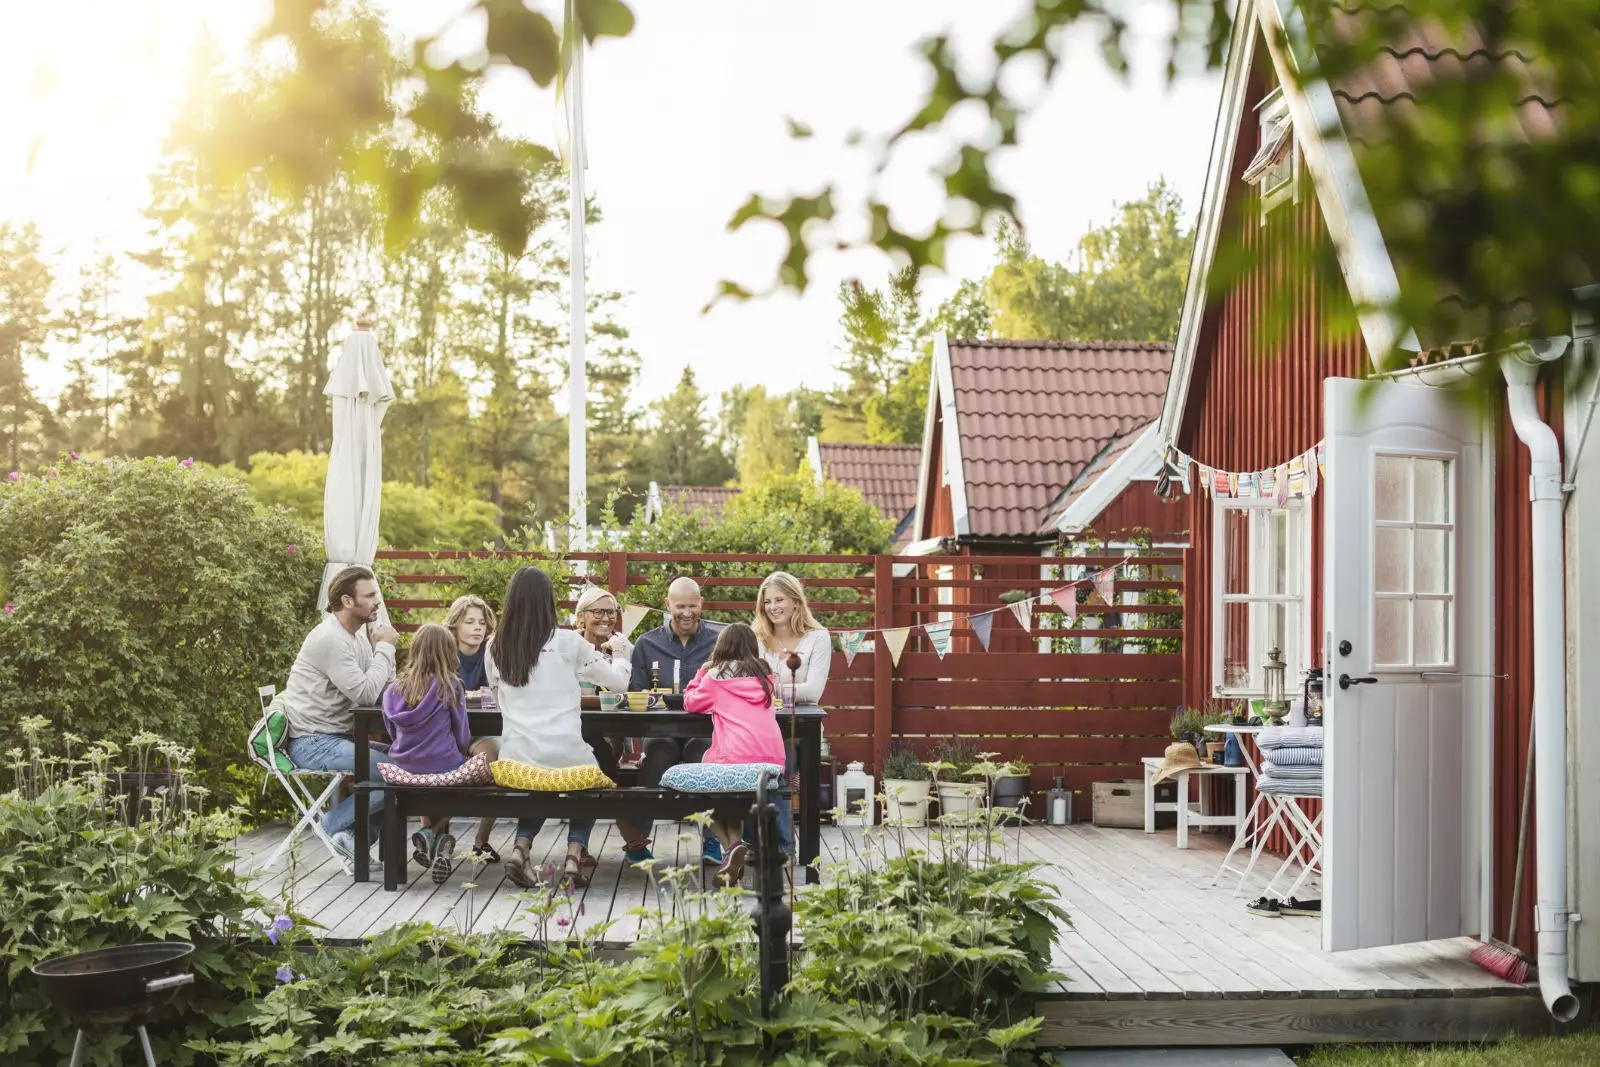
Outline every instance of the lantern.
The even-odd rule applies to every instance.
[[[1065,789],[1062,777],[1055,777],[1052,786],[1047,795],[1047,821],[1050,826],[1067,826],[1071,820],[1071,793]]]
[[[1275,647],[1268,652],[1266,661],[1263,666],[1264,712],[1275,721],[1281,721],[1289,713],[1289,706],[1285,694],[1285,677],[1286,665],[1282,658],[1281,650]]]
[[[1323,719],[1323,698],[1324,676],[1322,668],[1318,667],[1308,671],[1305,686],[1304,701],[1306,726],[1321,726]]]

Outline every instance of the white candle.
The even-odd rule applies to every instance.
[[[681,661],[674,659],[673,684],[673,689],[675,693],[680,691],[680,677]]]

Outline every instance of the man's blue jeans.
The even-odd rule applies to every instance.
[[[310,771],[343,771],[353,774],[355,767],[355,746],[352,739],[338,735],[309,734],[291,738],[287,753],[297,768]],[[351,829],[354,817],[354,796],[344,799],[334,806],[323,820],[323,828],[330,836]],[[365,843],[369,845],[378,835],[385,797],[381,790],[370,793],[370,829]],[[375,766],[379,760],[387,758],[387,747],[369,743],[370,756],[369,767],[371,781],[379,781]]]

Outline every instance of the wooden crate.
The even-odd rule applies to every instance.
[[[1141,779],[1122,779],[1092,783],[1092,824],[1100,827],[1142,829],[1144,825],[1143,783]],[[1156,798],[1158,802],[1173,803],[1176,798],[1176,782],[1166,781],[1156,785]],[[1175,812],[1157,812],[1157,828],[1175,826]]]

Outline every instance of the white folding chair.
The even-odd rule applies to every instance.
[[[1321,809],[1314,817],[1298,804],[1299,799],[1321,799],[1321,794],[1272,793],[1268,795],[1274,807],[1274,818],[1282,828],[1289,844],[1282,862],[1267,882],[1265,895],[1274,896],[1273,888],[1297,860],[1303,865],[1301,871],[1280,899],[1288,899],[1294,896],[1313,872],[1320,874],[1323,846]]]
[[[275,778],[288,794],[300,817],[260,870],[270,869],[286,854],[299,835],[309,829],[316,836],[347,875],[353,875],[353,865],[335,845],[323,826],[323,820],[333,802],[346,771],[308,770],[297,768],[287,753],[287,718],[283,712],[273,707],[277,687],[268,684],[257,690],[263,715],[249,734],[247,746],[249,759],[267,771],[268,779],[262,783],[264,793],[269,781]],[[315,794],[307,782],[327,778],[327,785]]]

